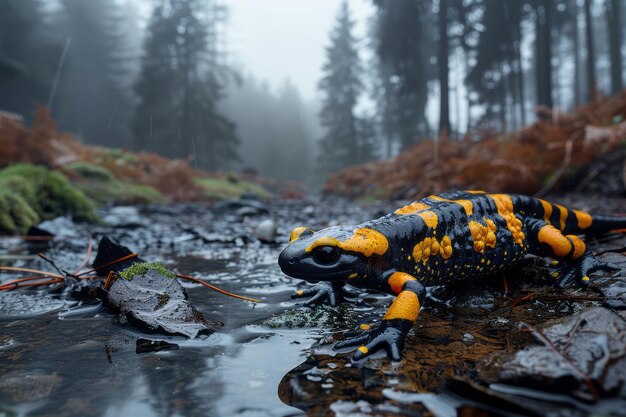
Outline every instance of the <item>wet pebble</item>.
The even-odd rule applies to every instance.
[[[269,243],[275,242],[276,238],[277,230],[277,223],[272,219],[266,219],[258,223],[258,224],[255,228],[254,233],[257,238],[264,242]]]

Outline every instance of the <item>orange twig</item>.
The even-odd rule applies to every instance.
[[[189,280],[200,284],[220,293],[236,298],[258,303],[261,301],[259,300],[243,296],[229,292],[200,279],[191,276],[180,274],[175,275],[180,278]]]
[[[17,267],[0,267],[0,270],[11,271],[15,271],[31,273],[39,274],[56,278],[63,278],[63,276],[61,275],[45,271],[40,270],[23,268]]]
[[[516,300],[511,304],[511,308],[513,308],[520,304],[521,302],[526,301],[530,299],[536,295],[535,293],[531,293],[527,295]]]
[[[23,277],[19,278],[0,284],[0,287],[11,286],[16,285],[22,282],[24,282],[36,280],[47,279],[51,278],[53,277],[45,276],[33,276],[29,277]]]
[[[0,291],[9,291],[20,288],[27,287],[32,287],[36,286],[49,285],[63,282],[63,279],[59,278],[54,278],[45,281],[33,283],[28,283],[24,284],[20,282],[21,283],[14,283],[13,285],[9,285],[5,284],[0,287]],[[40,277],[36,279],[41,279]]]
[[[134,253],[130,254],[116,260],[110,262],[99,266],[90,270],[84,272],[77,275],[79,277],[83,275],[97,271],[105,267],[113,265],[117,263],[122,262],[126,260],[131,259],[138,256],[138,254]]]
[[[6,235],[2,235],[1,234],[0,239],[18,239],[28,241],[46,241],[53,240],[55,236],[16,236]]]

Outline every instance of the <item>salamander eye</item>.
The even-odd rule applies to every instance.
[[[331,246],[320,246],[313,250],[312,256],[315,262],[322,265],[329,265],[334,263],[338,260],[340,255],[338,248]]]

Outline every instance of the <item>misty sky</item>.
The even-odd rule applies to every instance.
[[[342,1],[335,0],[229,0],[224,3],[229,6],[230,14],[227,44],[231,54],[231,63],[243,66],[245,72],[253,74],[257,79],[265,79],[276,89],[287,77],[298,87],[305,100],[311,100],[317,95],[317,83],[321,76],[321,70],[325,57],[324,49],[328,44],[329,34]],[[356,25],[356,35],[361,39],[365,37],[367,21],[373,11],[372,0],[348,0]]]

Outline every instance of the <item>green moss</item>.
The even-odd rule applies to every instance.
[[[24,232],[31,226],[44,219],[69,214],[76,220],[96,222],[100,220],[95,213],[93,203],[79,190],[72,186],[68,179],[60,172],[50,170],[44,167],[26,164],[15,164],[0,171],[0,228],[10,233]]]
[[[358,312],[349,311],[342,308],[338,309],[323,305],[315,309],[303,308],[298,308],[290,309],[278,314],[275,314],[262,322],[263,325],[272,328],[310,328],[314,327],[333,328],[342,328],[351,327],[358,317]]]
[[[36,211],[31,207],[24,197],[19,194],[3,188],[0,191],[0,230],[5,230],[12,233],[15,232],[25,233],[31,226],[40,222],[40,218]]]
[[[129,281],[132,281],[133,277],[142,275],[146,274],[150,269],[168,278],[172,279],[176,278],[176,274],[167,269],[162,263],[156,262],[145,262],[143,263],[138,263],[134,264],[125,270],[120,273],[121,277]]]
[[[261,186],[257,184],[241,180],[232,174],[230,174],[227,178],[223,179],[217,178],[195,178],[196,183],[203,188],[205,196],[210,198],[223,199],[238,198],[247,193],[251,193],[261,198],[267,198],[271,197],[271,193]]]
[[[78,162],[71,164],[67,167],[78,173],[82,178],[87,179],[101,181],[115,181],[116,179],[112,173],[107,169],[103,167],[97,165],[84,162]]]
[[[103,159],[111,160],[115,160],[118,165],[136,164],[139,163],[139,159],[137,156],[122,149],[114,148],[108,148],[103,155]]]
[[[145,204],[166,202],[164,197],[153,187],[128,183],[119,180],[106,168],[93,164],[83,162],[79,162],[68,166],[73,170],[82,178],[76,182],[77,187],[83,191],[90,198],[97,203],[104,204]]]

